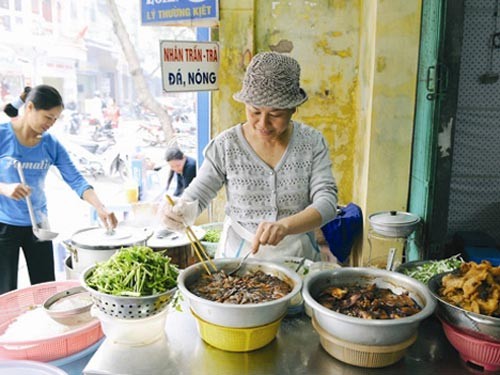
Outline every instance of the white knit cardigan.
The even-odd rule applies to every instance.
[[[208,144],[205,150],[205,159],[196,177],[185,191],[182,197],[190,201],[197,199],[199,203],[199,213],[204,210],[225,184],[226,198],[225,213],[238,222],[247,230],[254,232],[261,221],[275,221],[297,213],[310,206],[315,208],[321,214],[323,225],[336,216],[337,188],[332,172],[332,166],[326,141],[319,131],[311,127],[294,121],[292,136],[284,155],[274,169],[261,160],[251,147],[244,137],[241,123],[221,133]]]

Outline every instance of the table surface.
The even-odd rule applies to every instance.
[[[432,316],[421,323],[417,340],[407,351],[403,359],[394,365],[377,369],[362,368],[349,365],[337,360],[331,356],[321,347],[318,335],[312,326],[310,318],[303,313],[295,317],[288,317],[283,320],[276,339],[265,347],[255,351],[244,353],[234,353],[222,351],[203,342],[198,333],[195,320],[189,312],[189,308],[183,305],[183,312],[170,311],[167,316],[165,338],[151,345],[140,347],[120,347],[105,340],[84,369],[84,374],[153,374],[157,375],[166,374],[226,374],[230,375],[257,374],[302,374],[306,375],[337,374],[456,374],[486,374],[480,369],[464,362],[448,341],[438,319]],[[113,351],[112,359],[106,353],[111,347]]]

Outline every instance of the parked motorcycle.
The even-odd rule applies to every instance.
[[[103,126],[99,123],[95,124],[95,129],[91,136],[91,139],[97,142],[104,141],[112,142],[114,145],[116,142],[111,121],[106,121]]]
[[[76,106],[71,101],[63,112],[61,117],[62,117],[65,127],[65,131],[70,134],[74,135],[78,134],[80,129],[81,123],[81,114],[77,111]]]
[[[68,151],[76,167],[82,174],[96,178],[103,176],[114,177],[116,176],[125,181],[129,175],[128,158],[127,153],[115,144],[109,144],[105,146],[97,142],[83,141],[78,137],[67,136],[63,137],[58,137]],[[99,151],[99,147],[107,147]]]
[[[142,123],[138,125],[137,132],[144,145],[142,146],[149,146],[153,147],[160,146],[165,146],[166,142],[164,136],[162,127],[159,125]]]

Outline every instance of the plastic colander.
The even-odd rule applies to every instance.
[[[39,306],[48,298],[57,293],[79,285],[79,281],[73,280],[71,281],[59,281],[43,283],[9,292],[0,296],[0,350],[0,359],[21,360],[29,360],[46,362],[66,357],[83,350],[99,341],[103,336],[100,322],[96,319],[82,326],[42,339],[18,341],[3,340],[2,336],[13,321],[22,314],[35,306]]]
[[[480,339],[469,335],[441,320],[444,332],[449,341],[452,345],[459,353],[461,357],[465,362],[469,362],[481,367],[486,371],[492,371],[496,372],[500,371],[500,342],[496,342]]]

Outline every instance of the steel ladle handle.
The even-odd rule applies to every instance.
[[[34,230],[38,230],[38,225],[36,221],[35,213],[33,209],[32,203],[29,195],[25,197],[28,209],[31,222]],[[22,184],[26,185],[26,182],[21,162],[16,160],[15,164]]]

